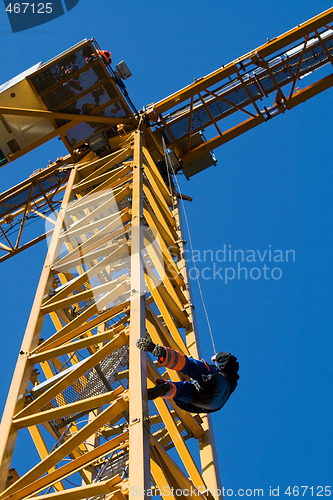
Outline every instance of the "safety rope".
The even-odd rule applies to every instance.
[[[213,348],[214,356],[217,352],[215,346],[212,330],[204,298],[199,277],[199,271],[198,271],[194,257],[194,252],[192,242],[191,234],[190,230],[184,202],[181,192],[177,177],[172,165],[168,158],[168,156],[166,153],[166,147],[165,142],[163,137],[162,137],[164,153],[165,162],[167,167],[168,177],[170,188],[170,192],[172,192],[171,178],[170,173],[171,169],[173,176],[177,186],[176,191],[181,201],[183,211],[189,240],[190,248],[192,256],[192,261],[194,264],[200,296],[205,314]]]

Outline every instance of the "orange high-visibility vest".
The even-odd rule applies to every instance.
[[[97,50],[97,52],[101,57],[105,65],[107,65],[111,63],[111,52],[110,52],[106,50]]]

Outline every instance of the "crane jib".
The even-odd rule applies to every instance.
[[[219,120],[235,111],[240,107],[246,107],[254,101],[262,99],[273,92],[293,81],[296,75],[301,78],[330,62],[328,54],[333,55],[333,30],[329,29],[322,34],[320,39],[325,40],[325,44],[329,54],[325,51],[324,47],[315,37],[307,42],[305,53],[303,44],[267,61],[267,70],[259,65],[253,70],[244,74],[241,78],[237,78],[202,95],[202,99],[196,99],[192,105],[188,105],[165,117],[166,124],[171,132],[174,139],[179,139],[187,135],[189,131],[190,114],[191,114],[191,132],[195,132],[210,125],[212,121],[211,115],[215,120]]]

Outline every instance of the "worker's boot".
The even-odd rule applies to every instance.
[[[137,339],[136,345],[140,350],[151,352],[154,356],[158,358],[162,358],[166,356],[166,351],[164,347],[162,346],[157,345],[153,342],[147,338]]]
[[[157,379],[156,381],[157,385],[155,387],[147,389],[148,396],[148,400],[153,400],[157,398],[158,397],[162,397],[172,390],[172,385],[168,382],[161,379]]]

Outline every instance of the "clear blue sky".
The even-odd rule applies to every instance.
[[[218,250],[230,245],[235,249],[253,249],[262,252],[266,249],[295,250],[295,262],[278,264],[284,273],[280,280],[234,280],[226,284],[220,279],[202,280],[202,287],[218,350],[228,350],[237,355],[240,362],[240,385],[224,409],[213,417],[222,481],[226,488],[264,488],[280,486],[282,493],[289,485],[326,486],[332,481],[332,278],[332,89],[295,109],[257,128],[217,150],[218,165],[187,181],[180,179],[183,192],[195,199],[186,205],[195,250]],[[64,16],[40,27],[16,34],[12,33],[2,5],[0,21],[1,55],[1,84],[39,61],[46,61],[82,39],[94,36],[102,48],[111,50],[114,64],[124,58],[133,74],[127,85],[130,95],[138,108],[164,97],[265,42],[330,7],[330,1],[292,0],[262,0],[230,2],[189,0],[162,2],[149,0],[120,2],[81,0],[77,6]],[[46,251],[45,243],[2,264],[0,285],[2,332],[0,407],[3,407]],[[56,140],[0,170],[1,192],[27,177],[34,171],[64,153],[62,143]],[[193,283],[199,329],[204,357],[210,357],[212,348],[197,288]],[[14,466],[21,470],[18,457]]]

